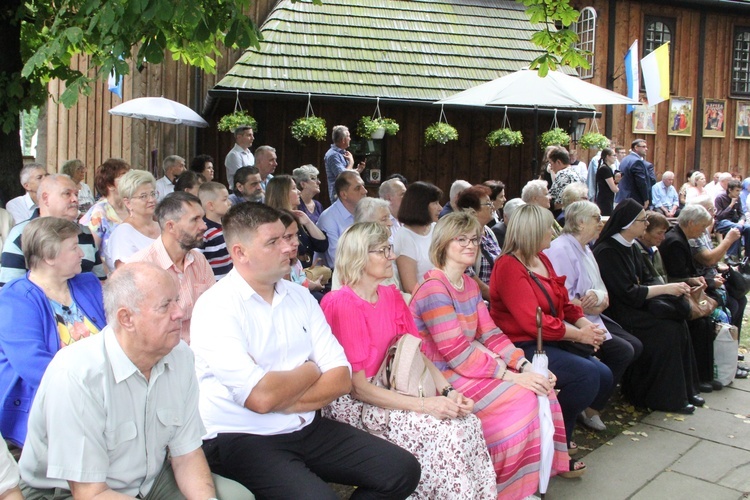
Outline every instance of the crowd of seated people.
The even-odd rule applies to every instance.
[[[86,498],[111,492],[138,498],[338,498],[329,482],[355,486],[353,498],[533,498],[539,487],[541,439],[553,441],[551,476],[579,477],[587,466],[576,458],[575,425],[604,432],[610,398],[619,386],[623,397],[637,407],[688,414],[705,403],[700,393],[723,388],[713,376],[712,334],[716,320],[741,328],[747,300],[723,278],[749,245],[741,182],[719,176],[711,189],[697,174],[680,207],[653,211],[627,197],[615,206],[601,192],[617,193],[614,150],[603,149],[598,169],[607,169],[594,199],[565,148],[550,147],[550,180],[534,179],[506,203],[506,187],[501,181],[453,182],[446,201],[439,186],[398,176],[385,180],[373,198],[353,162],[329,182],[337,196],[329,207],[320,202],[320,171],[310,164],[276,175],[249,164],[236,168],[232,190],[214,179],[213,158],[198,154],[184,172],[185,160],[171,155],[161,180],[118,159],[107,160],[95,171],[98,200],[80,217],[81,164],[67,162],[74,176],[41,174],[30,219],[13,228],[3,244],[0,302],[0,434],[20,459],[19,466],[1,449],[0,497],[17,498]],[[404,334],[416,337],[437,392],[418,397],[387,390],[374,378],[390,346]],[[694,319],[663,314],[664,303],[681,302],[695,291],[708,293],[719,305],[709,316]],[[536,374],[531,367],[539,328],[549,363],[549,376]],[[539,397],[549,401],[553,435],[540,436]],[[736,377],[748,376],[741,364]]]

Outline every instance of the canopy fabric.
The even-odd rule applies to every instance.
[[[636,100],[565,74],[559,71],[551,71],[542,79],[535,70],[524,69],[468,89],[436,102],[435,104],[477,106],[520,106],[554,108],[579,108],[594,105],[623,104],[639,104]]]
[[[195,127],[208,127],[208,123],[197,113],[190,108],[182,104],[163,97],[143,97],[127,101],[109,110],[109,114],[172,124],[182,124]]]

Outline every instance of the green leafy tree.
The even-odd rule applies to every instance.
[[[532,35],[531,41],[546,52],[533,60],[530,66],[531,69],[537,69],[540,76],[545,77],[550,70],[554,70],[561,66],[591,68],[585,56],[589,53],[574,46],[578,40],[578,35],[569,27],[579,18],[579,12],[570,6],[569,0],[515,0],[527,7],[526,13],[533,24],[541,24],[545,27]],[[558,25],[562,26],[561,30],[554,28]]]
[[[134,67],[161,63],[166,55],[207,72],[214,73],[220,44],[240,47],[259,46],[260,34],[254,22],[243,12],[248,12],[252,0],[15,0],[4,0],[0,12],[0,90],[0,187],[8,199],[22,192],[17,178],[23,163],[19,135],[21,112],[43,104],[48,97],[47,84],[54,77],[65,83],[65,90],[59,99],[67,107],[74,106],[80,94],[90,95],[92,82],[106,77],[114,70],[117,75],[129,74],[131,61]],[[78,54],[88,55],[90,69],[85,73],[70,68],[71,59]]]

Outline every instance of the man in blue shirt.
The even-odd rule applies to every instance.
[[[676,217],[679,212],[679,197],[677,191],[673,185],[674,181],[674,173],[670,171],[665,171],[660,182],[653,185],[651,193],[653,209],[661,212],[667,217]]]
[[[314,262],[321,258],[325,266],[333,269],[335,256],[338,240],[345,230],[354,223],[354,211],[357,204],[361,199],[367,196],[367,191],[361,177],[356,171],[348,170],[337,177],[334,188],[338,199],[320,215],[317,224],[318,228],[325,233],[328,241],[328,250],[324,253],[315,253]]]
[[[361,161],[355,169],[354,164],[354,159],[351,152],[347,151],[351,141],[350,133],[347,127],[343,125],[336,125],[332,131],[332,143],[330,149],[326,152],[324,159],[329,196],[332,203],[336,200],[336,194],[334,188],[334,184],[339,174],[346,170],[356,170],[359,174],[365,169],[365,162]]]

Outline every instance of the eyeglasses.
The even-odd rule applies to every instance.
[[[142,201],[145,201],[152,198],[155,199],[157,198],[157,193],[154,191],[152,191],[148,193],[144,193],[138,196],[133,197]]]
[[[460,236],[453,239],[462,247],[467,247],[470,243],[474,246],[478,246],[479,244],[479,238],[477,237],[467,238],[464,236]]]
[[[492,209],[494,209],[494,204],[492,202],[488,202],[486,203],[482,203],[481,206],[488,207]]]
[[[382,254],[385,259],[389,259],[393,253],[393,245],[389,245],[375,250],[371,250],[367,253],[378,253]]]
[[[593,219],[597,220],[598,223],[602,222],[602,216],[600,215],[595,215],[591,216]]]
[[[641,219],[635,219],[634,222],[641,222],[647,224],[649,223],[648,219],[649,218],[645,217]]]

